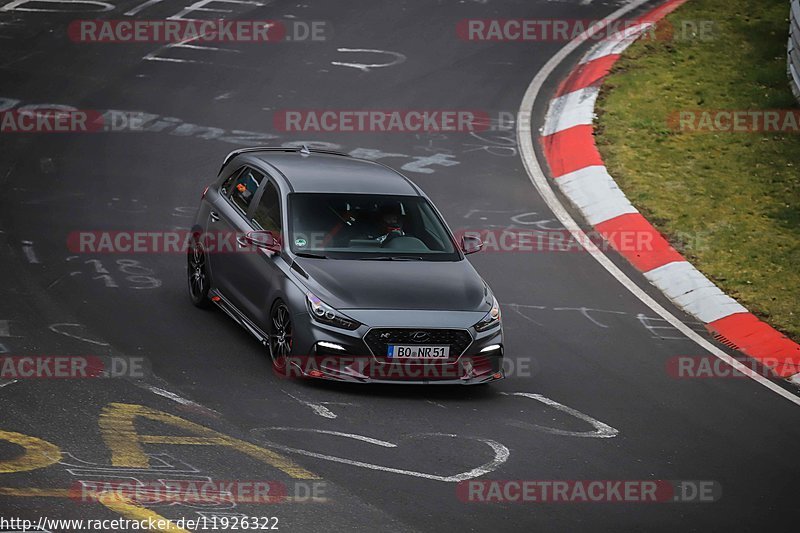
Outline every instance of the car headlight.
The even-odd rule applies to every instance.
[[[480,321],[474,325],[475,329],[479,332],[486,331],[500,325],[501,319],[501,313],[499,304],[493,294],[489,293],[492,307]]]
[[[307,304],[310,315],[319,322],[333,326],[349,330],[356,330],[360,325],[360,323],[339,312],[324,302],[312,293],[308,291],[307,296]]]

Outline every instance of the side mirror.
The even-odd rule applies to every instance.
[[[483,243],[480,237],[469,235],[464,235],[461,239],[461,248],[464,254],[467,255],[480,251],[483,247]]]
[[[277,253],[281,251],[281,245],[279,240],[269,231],[251,231],[246,234],[245,238],[248,243],[256,248],[268,250]]]

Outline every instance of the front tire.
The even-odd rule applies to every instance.
[[[269,350],[273,365],[278,370],[285,370],[287,363],[287,358],[292,354],[293,340],[293,326],[291,317],[291,313],[287,305],[283,301],[279,300],[274,304],[270,319],[269,330]]]
[[[196,307],[206,309],[211,307],[211,303],[208,296],[210,287],[207,265],[207,256],[202,245],[197,237],[193,237],[187,253],[187,268],[189,295],[192,302]]]

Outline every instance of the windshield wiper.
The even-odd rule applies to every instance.
[[[302,252],[296,252],[295,255],[299,257],[310,258],[325,259],[329,258],[325,255],[308,252],[304,252],[300,251]]]
[[[361,260],[384,261],[423,261],[425,258],[418,256],[407,257],[409,256],[379,256],[377,257],[363,257],[359,259]]]

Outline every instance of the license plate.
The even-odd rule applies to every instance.
[[[387,357],[398,359],[445,359],[449,358],[449,351],[450,347],[447,345],[389,345]]]

